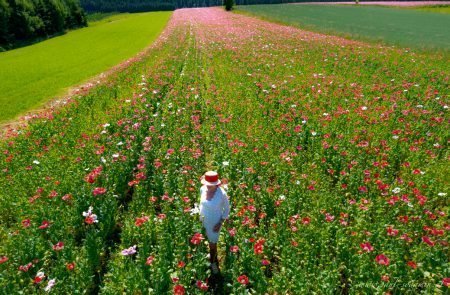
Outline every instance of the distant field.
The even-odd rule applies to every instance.
[[[372,41],[401,46],[429,50],[439,50],[448,51],[450,47],[450,16],[442,13],[433,13],[411,9],[406,9],[383,7],[347,5],[303,5],[282,4],[278,5],[263,5],[239,6],[238,10],[250,13],[264,18],[294,25],[310,30],[339,35],[366,41]]]
[[[428,6],[418,7],[413,8],[413,9],[421,11],[424,11],[438,13],[450,14],[450,5],[436,5],[432,6]]]
[[[0,122],[4,122],[39,106],[49,99],[63,93],[69,87],[82,82],[134,55],[147,46],[160,34],[172,12],[153,12],[151,13],[129,14],[121,14],[112,16],[97,22],[91,23],[89,27],[73,31],[63,36],[58,37],[30,46],[6,52],[0,53],[0,118]]]

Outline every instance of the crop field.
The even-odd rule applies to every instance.
[[[149,45],[160,33],[166,24],[171,14],[170,12],[157,12],[155,13],[129,14],[121,14],[96,22],[90,23],[89,27],[72,31],[62,36],[53,38],[40,43],[18,49],[0,53],[0,106],[0,122],[2,123],[15,118],[46,103],[49,99],[67,92],[67,88],[82,82],[97,75],[124,60],[131,57]]]
[[[239,6],[238,10],[268,19],[323,33],[332,34],[365,41],[382,43],[386,45],[393,45],[423,50],[435,50],[450,51],[450,15],[443,13],[431,13],[430,11],[440,11],[444,9],[431,8],[429,12],[411,8],[406,9],[402,8],[382,7],[363,5],[316,5],[280,4],[278,5],[259,5]]]
[[[448,293],[450,284],[449,241],[449,206],[448,99],[449,83],[448,56],[373,45],[310,32],[212,8],[176,10],[163,33],[143,59],[116,73],[106,82],[68,99],[65,106],[38,115],[23,129],[10,129],[0,143],[0,291],[6,294],[45,294],[204,294],[443,294]],[[200,178],[206,170],[217,170],[228,193],[232,209],[218,242],[221,275],[212,275],[209,269],[208,246],[194,205],[199,202]]]

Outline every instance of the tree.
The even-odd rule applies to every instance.
[[[232,10],[232,9],[234,5],[234,0],[224,0],[224,5],[226,10],[228,11]]]

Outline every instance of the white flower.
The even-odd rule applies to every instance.
[[[392,138],[396,140],[400,137],[396,135],[395,134]]]
[[[330,114],[326,113],[323,113],[323,116],[328,116]]]
[[[221,165],[225,166],[229,166],[229,161],[225,161],[221,163],[223,164]]]
[[[280,195],[279,198],[281,200],[285,200],[286,196],[285,198],[285,195]]]
[[[446,105],[442,107],[445,109],[448,109],[448,106]]]
[[[123,142],[119,142],[118,144],[117,142],[117,146],[120,146],[124,144]]]
[[[107,123],[103,125],[103,128],[106,128],[110,126],[110,125],[111,124]]]
[[[47,286],[43,289],[47,292],[48,292],[52,289],[56,282],[56,280],[55,279],[51,279],[50,281],[49,279]]]
[[[441,192],[437,194],[439,195],[437,196],[445,196],[448,194],[446,193]]]
[[[119,156],[119,154],[113,154],[112,157],[114,158],[118,158]]]
[[[364,110],[363,111],[368,109],[366,108],[368,107],[364,106],[360,108],[362,109],[360,110]]]
[[[397,194],[402,190],[398,187],[395,188],[391,191],[396,194]]]
[[[316,136],[317,133],[313,131],[312,133],[311,131],[312,136]]]
[[[423,105],[418,105],[415,107],[419,108],[423,108]]]
[[[296,182],[296,185],[300,185],[300,181],[298,179]]]
[[[132,101],[130,100],[125,100],[126,103],[130,103]]]
[[[302,120],[302,124],[306,124],[308,122],[306,120]]]
[[[106,163],[106,159],[103,157],[101,157],[101,162]]]
[[[197,203],[195,203],[194,206],[195,207],[190,210],[190,215],[200,214],[199,213],[200,211]]]
[[[159,92],[157,90],[153,90],[152,92],[153,94],[157,94]]]
[[[33,163],[37,165],[41,164],[40,163],[38,160],[34,160]]]

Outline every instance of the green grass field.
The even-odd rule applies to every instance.
[[[97,22],[91,23],[89,27],[69,32],[65,35],[58,37],[30,46],[6,52],[0,53],[0,106],[0,122],[8,121],[30,110],[40,106],[51,98],[65,93],[68,87],[81,83],[109,68],[134,55],[149,45],[160,33],[169,19],[171,12],[153,12],[151,13],[129,14],[115,15]]]
[[[429,12],[438,13],[450,14],[450,6],[448,5],[431,5],[427,6],[423,6],[410,8],[413,9],[421,11],[425,11]]]
[[[380,42],[385,44],[427,50],[437,50],[448,51],[450,47],[450,16],[442,13],[432,13],[425,11],[385,7],[345,5],[302,5],[282,4],[280,5],[263,5],[239,6],[238,10],[256,15],[268,19],[293,25],[310,30],[343,36],[358,40]]]

